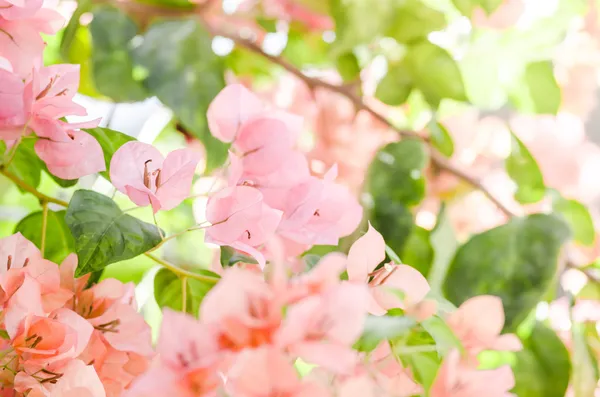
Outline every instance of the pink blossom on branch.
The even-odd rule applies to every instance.
[[[153,146],[145,143],[132,141],[122,145],[113,156],[110,165],[110,175],[113,185],[121,192],[128,195],[131,200],[139,206],[151,205],[155,213],[162,209],[167,210],[174,208],[189,196],[193,177],[201,154],[188,149],[178,149],[168,154],[166,158]]]

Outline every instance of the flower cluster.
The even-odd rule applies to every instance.
[[[53,10],[42,7],[42,0],[29,0],[16,2],[3,0],[0,6],[0,107],[0,139],[6,142],[7,146],[16,148],[23,137],[33,133],[39,138],[35,144],[35,152],[46,164],[49,171],[60,178],[69,180],[105,170],[105,166],[102,148],[93,137],[80,129],[98,126],[98,120],[82,123],[68,123],[62,120],[67,116],[83,116],[87,114],[85,108],[72,101],[79,84],[79,65],[56,65],[48,67],[43,67],[42,56],[45,44],[40,34],[45,33],[49,34],[56,33],[63,23],[63,18]]]
[[[265,262],[264,256],[257,248],[270,241],[279,241],[279,251],[283,251],[289,256],[296,256],[315,244],[326,245],[337,245],[339,238],[350,234],[356,229],[362,217],[362,208],[347,188],[334,182],[338,169],[333,167],[321,178],[311,175],[305,155],[294,148],[296,140],[302,129],[302,119],[298,116],[275,109],[270,109],[242,85],[235,84],[227,87],[214,99],[208,110],[209,129],[214,136],[224,142],[232,142],[228,182],[228,186],[211,197],[207,205],[207,220],[213,225],[206,231],[206,242],[227,245],[253,255],[263,266]]]
[[[275,263],[267,277],[256,269],[234,266],[224,271],[223,278],[207,295],[202,302],[198,321],[189,315],[165,310],[157,351],[159,356],[150,369],[136,380],[126,394],[131,397],[174,396],[212,396],[223,395],[251,397],[284,396],[411,396],[422,391],[412,374],[397,358],[394,344],[384,340],[371,353],[361,353],[353,348],[363,331],[368,313],[381,314],[393,309],[411,313],[420,321],[434,315],[435,309],[424,297],[429,289],[427,282],[415,269],[391,263],[372,271],[384,258],[383,240],[377,230],[371,229],[355,243],[347,256],[337,253],[328,254],[309,272],[288,279],[283,263]],[[498,298],[483,296],[469,301],[447,317],[447,322],[461,342],[465,352],[453,350],[448,354],[430,391],[432,397],[510,396],[509,390],[514,386],[513,374],[508,366],[493,370],[477,370],[477,354],[485,349],[520,350],[521,344],[514,335],[499,335],[504,322],[502,306]],[[307,375],[300,377],[294,366],[299,360],[314,369]],[[340,275],[346,269],[349,280],[341,280]],[[486,316],[486,321],[480,321],[473,313]]]
[[[125,284],[113,279],[107,279],[86,290],[89,275],[75,279],[74,274],[77,263],[77,255],[70,254],[60,266],[43,258],[39,250],[19,233],[0,240],[0,302],[2,312],[0,328],[3,336],[0,357],[0,379],[3,395],[54,396],[87,396],[91,397],[120,396],[136,376],[146,370],[153,355],[150,328],[137,311],[133,284]]]

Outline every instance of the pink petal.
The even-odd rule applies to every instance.
[[[19,232],[18,232],[10,236],[0,239],[0,274],[5,274],[8,270],[8,265],[10,262],[10,268],[22,268],[28,259],[33,260],[41,259],[42,257],[40,252],[34,244],[28,240]]]
[[[448,316],[447,322],[450,327],[456,332],[458,337],[462,340],[461,335],[472,335],[479,341],[483,341],[492,342],[500,333],[504,325],[505,318],[501,299],[499,297],[487,295],[472,297],[466,301],[453,313]]]
[[[180,149],[169,153],[163,163],[160,173],[160,177],[161,181],[156,193],[162,209],[169,210],[180,204],[183,200],[189,196],[193,178],[197,165],[201,158],[201,154],[195,151],[188,149]]]
[[[415,269],[407,265],[395,265],[392,271],[386,278],[384,284],[374,288],[373,295],[379,304],[384,308],[388,310],[394,308],[400,308],[404,309],[409,305],[413,305],[422,301],[429,291],[430,288],[424,276]],[[400,290],[404,295],[404,299],[402,299],[391,290]]]
[[[368,291],[366,285],[361,285],[345,282],[327,291],[325,311],[327,316],[330,320],[330,328],[327,334],[329,338],[343,344],[351,344],[355,342],[361,334],[364,327],[367,312],[368,298]]]
[[[8,20],[12,20],[32,17],[34,15],[39,11],[43,4],[43,0],[31,0],[22,2],[18,1],[2,0],[0,3],[0,17]]]
[[[11,297],[4,312],[4,319],[5,329],[11,338],[15,337],[22,320],[31,315],[43,316],[45,313],[42,306],[40,286],[30,276],[25,276],[23,283]]]
[[[495,341],[489,348],[492,350],[507,351],[519,351],[523,349],[523,346],[520,340],[516,335],[512,334],[507,334],[503,335],[500,335]]]
[[[366,281],[368,274],[372,272],[385,258],[385,241],[381,235],[369,222],[367,232],[353,243],[348,253],[348,266],[347,264],[348,279],[352,281],[358,281],[362,282]]]
[[[242,124],[246,122],[249,118],[258,114],[263,111],[264,106],[260,100],[252,93],[242,85],[238,84],[234,84],[226,87],[214,98],[209,107],[207,112],[208,124],[210,131],[214,137],[224,142],[231,142],[235,139]]]
[[[113,156],[110,163],[110,175],[111,181],[116,188],[123,193],[128,194],[125,186],[130,186],[141,191],[147,189],[144,183],[144,174],[145,164],[147,163],[148,172],[153,172],[162,167],[164,159],[161,153],[153,146],[145,143],[134,141],[130,141],[121,146]]]
[[[47,397],[107,397],[104,388],[93,366],[87,365],[82,360],[71,360],[63,370],[63,374]]]
[[[105,170],[104,154],[100,145],[94,137],[83,131],[71,131],[73,140],[69,142],[58,142],[42,139],[37,141],[35,145],[35,150],[38,155],[46,164],[50,172],[54,175],[67,180],[77,179],[81,177],[103,171]]]
[[[358,362],[358,353],[348,346],[325,342],[305,342],[294,346],[290,349],[291,353],[301,358],[308,363],[316,364],[336,373],[343,374],[348,374],[354,369]]]
[[[73,357],[79,356],[86,347],[94,330],[91,324],[79,315],[71,310],[64,308],[56,310],[53,314],[55,319],[60,322],[68,326],[76,332],[77,337],[77,341],[74,349],[71,353]]]
[[[0,69],[0,119],[14,116],[24,111],[24,104],[23,100],[24,88],[25,86],[21,78],[14,74],[4,69]]]

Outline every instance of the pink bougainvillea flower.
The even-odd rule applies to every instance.
[[[423,391],[422,387],[416,383],[409,369],[403,367],[393,353],[388,341],[382,341],[370,354],[364,369],[367,373],[372,374],[374,379],[378,386],[387,392],[389,396],[398,397],[408,397],[421,394]]]
[[[23,97],[25,85],[20,77],[9,71],[0,68],[0,125],[15,123],[12,119],[15,117],[24,116],[24,99]],[[0,133],[0,137],[2,137],[1,132]]]
[[[314,295],[306,298],[288,308],[286,319],[276,338],[276,343],[280,346],[285,347],[292,355],[297,356],[310,363],[317,364],[335,372],[343,373],[351,371],[357,363],[358,355],[352,348],[352,344],[357,340],[363,329],[367,313],[368,295],[366,286],[348,283],[343,283],[329,289],[320,295]]]
[[[514,397],[515,395],[509,391],[515,386],[515,381],[513,373],[510,366],[506,365],[493,370],[477,370],[469,367],[460,361],[460,356],[458,350],[452,350],[445,358],[439,370],[429,393],[430,397],[479,397],[483,396],[490,397]]]
[[[106,169],[103,152],[102,148],[95,138],[86,132],[74,128],[75,125],[57,121],[60,133],[55,138],[39,139],[35,144],[35,150],[40,159],[45,162],[49,171],[54,175],[66,180],[73,180],[88,175],[103,171]],[[94,127],[99,120],[95,120],[84,125]],[[60,135],[64,132],[66,135]]]
[[[200,313],[200,318],[203,323],[217,328],[219,336],[219,344],[222,349],[236,352],[244,349],[257,347],[271,343],[282,319],[282,303],[276,299],[276,294],[264,280],[262,275],[252,271],[237,267],[232,267],[225,271],[221,280],[206,296],[201,304]]]
[[[233,84],[226,87],[214,98],[209,107],[207,114],[209,128],[213,136],[224,142],[234,142],[241,132],[241,127],[250,120],[261,118],[275,119],[284,123],[286,128],[280,132],[283,134],[291,134],[293,143],[302,129],[302,117],[276,109],[269,109],[263,104],[261,100],[241,84]]]
[[[120,191],[128,195],[131,200],[139,206],[146,206],[151,204],[155,214],[159,209],[170,210],[180,204],[189,194],[195,170],[201,156],[198,152],[187,149],[178,149],[168,154],[166,158],[153,146],[142,142],[133,141],[125,144],[115,153],[111,160],[110,167],[110,175],[113,185]]]
[[[126,395],[134,397],[150,397],[175,396],[180,397],[211,396],[216,395],[216,390],[222,383],[219,372],[218,344],[216,338],[216,333],[187,314],[172,311],[165,308],[157,349],[159,354],[157,363],[135,381]]]
[[[267,346],[254,350],[248,350],[242,353],[230,373],[230,382],[229,387],[232,391],[231,395],[242,397],[276,397],[280,396],[299,397],[326,397],[330,395],[325,388],[313,382],[300,380],[296,371],[289,359],[274,347]]]
[[[35,7],[35,1],[17,2],[24,7],[15,7],[15,4],[0,6],[0,29],[3,33],[0,37],[0,57],[4,58],[10,63],[12,72],[24,79],[29,77],[33,70],[41,68],[44,64],[42,55],[45,45],[40,33],[52,34],[57,32],[64,23],[64,19],[58,12],[48,9],[40,9],[23,19],[16,19],[29,13]],[[34,6],[30,9],[29,4]],[[2,0],[3,4],[7,0]]]
[[[9,269],[22,268],[28,264],[32,260],[42,259],[40,251],[32,242],[27,239],[19,232],[18,232],[10,236],[0,239],[0,274],[5,274]]]
[[[325,175],[323,179],[312,177],[289,190],[283,206],[284,215],[277,232],[282,236],[298,243],[312,245],[338,245],[339,238],[351,234],[359,224],[362,218],[362,208],[354,196],[343,186],[333,182],[337,173],[336,167],[332,167]]]
[[[475,356],[483,350],[498,350],[517,351],[522,349],[522,345],[518,337],[513,334],[500,335],[505,322],[504,312],[501,299],[499,297],[487,295],[472,297],[466,301],[454,312],[448,315],[446,322],[460,340],[465,348],[471,355]]]
[[[50,317],[30,316],[23,321],[15,337],[12,341],[12,346],[18,354],[27,372],[32,373],[43,368],[49,371],[54,371],[63,367],[65,363],[81,354],[87,345],[93,330],[92,326],[80,316],[70,310],[62,308],[52,313]]]
[[[347,270],[349,281],[363,283],[372,277],[369,283],[372,298],[370,303],[369,312],[375,315],[384,315],[389,309],[400,308],[421,321],[435,313],[436,305],[434,301],[424,300],[430,289],[426,279],[415,269],[406,265],[400,265],[388,264],[375,271],[376,267],[385,259],[385,243],[381,234],[369,224],[368,232],[356,241],[349,250]],[[400,291],[405,297],[400,297],[394,290]]]
[[[47,382],[32,389],[28,396],[31,397],[105,397],[106,395],[104,388],[93,367],[85,364],[82,360],[71,360],[61,372],[61,376],[53,375],[46,375],[47,377],[56,376],[56,382]]]
[[[224,189],[209,198],[206,211],[207,220],[213,225],[206,230],[205,241],[221,245],[227,245],[250,254],[256,258],[263,267],[265,262],[264,257],[259,251],[254,248],[263,244],[273,235],[280,221],[282,212],[271,208],[263,202],[263,194],[258,190],[248,186],[237,186]]]
[[[40,10],[43,4],[43,0],[0,0],[0,17],[9,20],[11,20],[32,17]]]

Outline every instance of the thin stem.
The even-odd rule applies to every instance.
[[[206,282],[213,284],[217,283],[219,279],[214,277],[197,274],[178,267],[164,260],[159,258],[148,252],[146,252],[145,255],[159,264],[177,274],[180,276],[184,276],[201,281]]]
[[[0,173],[9,179],[23,190],[28,192],[32,194],[42,201],[49,203],[53,203],[64,207],[68,207],[68,203],[64,201],[48,196],[38,191],[33,187],[29,185],[18,177],[7,170],[4,166],[0,166]]]
[[[179,232],[166,237],[163,237],[161,242],[159,244],[152,248],[148,251],[146,252],[151,252],[155,251],[167,242],[180,236],[186,233],[191,231],[205,229],[211,226],[211,225],[196,225],[189,228]]]
[[[162,231],[158,224],[156,216],[156,214],[152,208],[151,208],[153,216],[154,223],[158,230],[162,241],[161,243],[165,241],[165,236],[164,236]]]
[[[41,244],[40,249],[42,256],[43,257],[44,257],[46,241],[47,228],[48,216],[48,202],[44,200],[41,202],[42,206],[42,219],[41,240]]]
[[[401,348],[397,348],[393,351],[397,355],[407,355],[424,352],[430,352],[437,351],[437,346],[435,345],[423,345],[419,346],[405,346]]]
[[[3,165],[3,167],[8,167],[14,158],[19,147],[22,141],[22,137],[23,136],[19,137],[17,141],[10,150],[9,155],[7,160]]]
[[[182,299],[182,312],[186,314],[187,304],[187,277],[185,276],[181,276],[180,279],[181,279]]]

